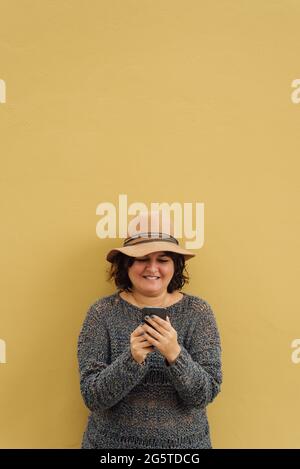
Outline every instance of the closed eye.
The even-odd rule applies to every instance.
[[[136,261],[143,262],[147,260],[148,259],[136,259]],[[167,262],[170,260],[164,259],[160,259],[159,262]]]

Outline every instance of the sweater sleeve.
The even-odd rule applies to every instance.
[[[172,382],[182,400],[188,405],[202,408],[207,406],[219,393],[222,381],[221,358],[221,347],[220,338],[213,312],[207,302],[204,302],[201,309],[194,312],[197,318],[195,322],[188,347],[188,350],[180,343],[181,351],[176,361],[166,367],[167,371]]]
[[[104,311],[98,311],[93,304],[89,310],[83,324],[78,341],[78,358],[80,378],[80,388],[83,399],[87,407],[92,411],[99,409],[107,409],[115,405],[131,391],[142,379],[146,373],[148,368],[147,361],[143,364],[137,363],[131,355],[130,343],[118,357],[110,364],[110,343],[108,330],[104,318]]]

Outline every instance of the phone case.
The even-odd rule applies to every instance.
[[[149,315],[147,316],[155,315],[165,320],[166,320],[167,312],[165,308],[159,307],[144,307],[143,309],[142,307],[143,315],[143,321],[151,327],[153,327],[154,326],[145,320],[145,316]]]

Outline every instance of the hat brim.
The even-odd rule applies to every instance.
[[[107,261],[112,262],[117,253],[120,252],[128,256],[133,257],[141,257],[148,254],[155,252],[164,251],[170,251],[175,253],[182,254],[186,260],[187,260],[197,255],[173,243],[166,242],[162,241],[154,241],[150,243],[141,244],[143,243],[130,246],[112,249],[106,256]]]

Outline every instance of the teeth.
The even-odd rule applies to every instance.
[[[149,276],[145,276],[145,278],[154,279],[156,279],[160,277]]]

